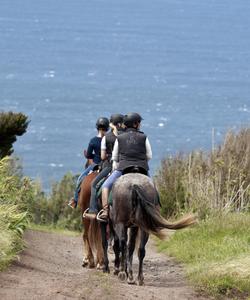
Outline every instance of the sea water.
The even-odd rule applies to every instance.
[[[249,126],[250,112],[250,2],[243,0],[153,0],[104,0],[0,0],[0,110],[22,112],[28,115],[30,122],[27,133],[20,137],[14,145],[15,154],[22,158],[24,173],[34,178],[41,178],[44,186],[47,191],[52,181],[60,179],[67,172],[79,173],[84,166],[83,149],[87,147],[89,139],[96,134],[95,125],[96,119],[101,116],[109,117],[113,113],[139,112],[143,117],[142,130],[148,135],[153,151],[153,158],[150,163],[152,175],[155,171],[163,158],[181,151],[186,153],[194,149],[211,150],[213,131],[215,143],[220,143],[229,128],[237,130],[242,126]]]

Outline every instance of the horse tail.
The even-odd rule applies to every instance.
[[[102,251],[102,243],[101,232],[99,223],[95,220],[90,220],[90,224],[88,232],[88,238],[90,245],[91,249],[95,251],[100,250],[98,251]]]
[[[135,211],[135,221],[137,225],[147,232],[150,232],[162,239],[166,236],[164,234],[161,229],[175,229],[173,230],[181,229],[196,223],[196,219],[194,215],[188,215],[177,221],[172,223],[167,221],[166,219],[161,216],[159,209],[152,201],[152,199],[149,199],[145,191],[139,186],[135,184],[132,190],[132,197],[134,205]]]

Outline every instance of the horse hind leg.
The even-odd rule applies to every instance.
[[[119,274],[120,260],[120,253],[119,240],[115,235],[114,240],[113,250],[115,255],[114,266],[114,275],[118,275]]]
[[[133,259],[133,255],[135,247],[136,239],[138,231],[138,227],[132,227],[130,230],[129,235],[128,252],[128,278],[127,280],[128,284],[135,284],[135,281],[133,275],[132,265]]]
[[[103,270],[104,266],[104,254],[102,245],[101,240],[102,242],[101,230],[99,230],[97,246],[96,261],[97,262],[96,267],[99,270]]]
[[[119,247],[121,252],[120,269],[119,274],[118,272],[118,277],[120,281],[125,281],[127,278],[127,261],[126,257],[127,253],[127,228],[125,228],[125,225],[121,223],[120,223],[115,226],[115,231],[118,237],[119,241]]]
[[[83,247],[84,251],[83,255],[84,257],[82,262],[82,266],[85,267],[94,268],[95,266],[94,258],[90,245],[88,237],[88,231],[89,225],[87,224],[86,223],[84,227],[83,240]]]
[[[107,254],[108,246],[107,236],[106,233],[107,225],[106,223],[102,223],[100,224],[101,228],[102,243],[104,258],[103,272],[105,273],[109,273],[110,271],[109,267],[108,252]]]
[[[141,236],[140,243],[138,251],[139,265],[138,279],[138,283],[140,286],[143,285],[144,281],[143,270],[143,260],[145,256],[146,250],[145,252],[145,247],[149,237],[149,234],[142,230],[141,231]]]

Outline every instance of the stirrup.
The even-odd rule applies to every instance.
[[[96,217],[96,218],[98,221],[107,223],[108,221],[108,215],[106,220],[105,220],[101,218],[101,214],[103,213],[104,209],[103,209],[99,211]]]
[[[82,217],[84,218],[93,220],[96,219],[96,214],[95,213],[91,214],[89,213],[88,215],[89,208],[87,208],[83,213]]]

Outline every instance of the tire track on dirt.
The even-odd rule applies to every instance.
[[[15,299],[27,300],[32,299],[99,299],[141,299],[145,300],[176,299],[209,299],[198,295],[188,284],[183,277],[182,267],[174,262],[172,259],[156,252],[152,242],[149,242],[146,248],[146,254],[144,268],[145,286],[130,285],[119,282],[117,277],[112,274],[113,266],[112,260],[113,256],[110,254],[110,260],[111,274],[108,275],[94,269],[86,269],[81,267],[82,255],[82,243],[81,237],[71,237],[60,234],[39,232],[28,230],[25,234],[25,239],[27,247],[21,254],[19,259],[14,262],[8,269],[0,274],[0,299],[6,300]],[[138,262],[135,254],[134,265],[134,274],[137,275]]]

